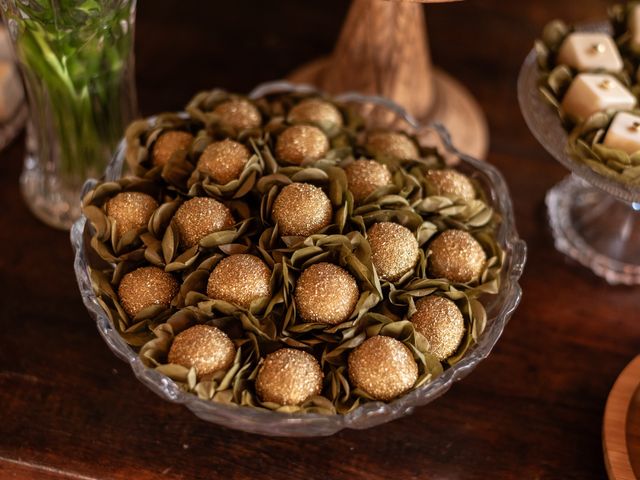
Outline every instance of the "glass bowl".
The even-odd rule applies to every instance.
[[[535,48],[525,58],[518,80],[518,95],[521,111],[530,130],[541,145],[558,161],[573,173],[552,188],[546,195],[546,202],[555,245],[557,249],[592,270],[612,284],[640,284],[640,187],[627,185],[597,173],[586,164],[572,158],[567,152],[568,136],[557,113],[543,98],[538,89],[539,73]],[[579,26],[580,31],[610,32],[610,28],[606,22]]]
[[[458,168],[473,177],[486,192],[488,200],[500,215],[502,220],[497,233],[499,243],[507,254],[501,275],[502,287],[498,294],[483,299],[488,317],[487,327],[475,345],[470,348],[464,358],[431,382],[389,403],[375,402],[365,403],[350,413],[342,415],[302,414],[291,414],[205,401],[190,393],[184,392],[168,377],[143,365],[137,354],[119,335],[98,303],[90,282],[89,269],[90,256],[89,245],[90,237],[85,216],[81,217],[72,227],[71,240],[75,253],[74,267],[84,303],[96,323],[98,330],[109,347],[115,354],[129,364],[138,379],[163,399],[183,404],[202,419],[231,428],[265,435],[310,437],[330,435],[344,428],[365,429],[410,414],[416,406],[425,405],[446,392],[454,382],[466,376],[488,355],[500,336],[523,295],[518,281],[523,271],[526,255],[526,244],[519,238],[515,226],[511,201],[505,180],[495,167],[457,152],[451,144],[449,136],[442,126],[421,127],[402,109],[388,100],[377,97],[368,97],[353,93],[338,96],[337,100],[355,105],[368,112],[369,127],[385,125],[419,132],[424,136],[437,139],[452,158],[459,159]],[[285,82],[276,82],[258,86],[249,96],[254,98],[275,93],[313,91],[311,87],[293,85]],[[107,180],[119,179],[123,171],[125,146],[123,141],[106,173]],[[90,179],[83,188],[85,193],[97,183]]]

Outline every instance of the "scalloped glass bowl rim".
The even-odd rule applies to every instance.
[[[625,184],[596,172],[591,167],[572,158],[567,152],[568,135],[562,125],[560,118],[551,106],[545,102],[538,89],[538,83],[539,73],[537,63],[537,54],[534,47],[526,57],[522,65],[518,79],[518,96],[521,112],[529,129],[540,144],[559,162],[575,174],[594,186],[624,202],[640,202],[640,188]],[[590,31],[611,33],[611,28],[607,22],[596,22],[576,25],[576,29],[580,31]]]
[[[98,303],[90,282],[84,239],[86,219],[83,215],[71,229],[71,239],[75,254],[74,265],[79,286],[86,307],[96,322],[98,330],[111,350],[130,365],[137,378],[160,397],[173,402],[184,404],[200,418],[232,428],[260,434],[280,436],[319,436],[330,435],[344,428],[362,429],[374,426],[411,413],[414,407],[428,403],[446,392],[454,382],[463,378],[490,353],[519,302],[522,294],[518,281],[522,273],[526,257],[526,245],[519,238],[515,229],[512,206],[505,180],[495,167],[457,152],[451,144],[449,135],[442,126],[420,127],[435,130],[440,136],[445,148],[473,169],[485,175],[493,187],[489,193],[494,206],[503,218],[498,234],[499,241],[507,253],[502,277],[501,304],[492,306],[498,312],[488,318],[487,327],[478,341],[460,361],[431,382],[389,403],[369,402],[344,415],[285,413],[217,403],[200,399],[196,395],[182,391],[178,385],[169,378],[142,364],[137,354],[119,335]],[[339,101],[367,104],[393,112],[412,127],[418,128],[419,124],[400,107],[387,99],[350,93],[333,97]],[[312,87],[292,84],[285,82],[272,82],[258,86],[250,95],[251,99],[274,93],[293,92],[318,92]],[[107,181],[119,178],[123,167],[125,145],[123,140],[107,170]],[[82,192],[86,192],[96,184],[96,180],[88,180]]]

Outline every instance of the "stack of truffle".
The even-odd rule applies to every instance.
[[[134,175],[97,185],[83,200],[93,249],[103,260],[92,265],[92,280],[98,299],[118,331],[148,366],[159,370],[202,399],[282,411],[346,413],[368,400],[389,401],[425,384],[461,358],[482,332],[487,318],[479,296],[497,293],[503,254],[494,235],[499,220],[472,178],[447,166],[435,148],[424,148],[407,132],[367,128],[367,119],[349,107],[315,95],[281,94],[253,100],[219,91],[197,94],[182,114],[167,114],[132,124],[128,129],[126,157]]]
[[[596,172],[630,185],[640,185],[640,112],[637,108],[640,88],[640,2],[634,1],[611,8],[612,36],[607,33],[578,31],[557,20],[552,22],[545,27],[542,37],[536,44],[540,73],[540,90],[549,103],[557,109],[566,130],[570,132],[568,150],[574,159],[586,163]]]

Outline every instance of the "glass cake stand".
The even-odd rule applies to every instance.
[[[573,159],[567,152],[568,135],[562,126],[561,121],[554,109],[545,102],[538,89],[539,74],[535,49],[525,58],[518,80],[518,96],[521,110],[528,127],[539,142],[553,157],[570,170],[572,174],[553,187],[546,195],[546,203],[555,244],[557,249],[590,269],[611,284],[640,284],[640,187],[627,185],[597,173],[585,164]]]
[[[104,340],[114,353],[129,364],[140,381],[165,400],[183,404],[201,419],[231,428],[265,435],[310,437],[330,435],[344,428],[365,429],[410,414],[416,406],[424,405],[444,394],[454,383],[469,374],[492,350],[521,299],[522,291],[518,282],[524,267],[527,248],[516,232],[511,199],[504,179],[497,169],[489,164],[459,153],[451,144],[448,133],[440,126],[420,127],[402,108],[383,98],[362,96],[354,93],[336,97],[340,101],[355,105],[366,111],[368,128],[384,124],[409,131],[424,130],[439,139],[445,151],[459,159],[458,169],[471,176],[484,191],[486,197],[501,218],[497,233],[497,241],[506,253],[501,276],[501,288],[498,294],[482,298],[487,314],[487,328],[463,358],[432,381],[389,403],[367,402],[347,414],[324,415],[311,413],[293,414],[219,403],[200,399],[195,395],[184,391],[168,377],[142,364],[136,351],[127,344],[113,326],[98,301],[90,281],[91,250],[89,245],[91,237],[86,217],[82,216],[71,229],[71,242],[75,253],[74,268],[84,303]],[[310,87],[294,85],[286,82],[273,82],[258,87],[249,95],[254,98],[276,93],[293,92],[314,92]],[[125,144],[123,140],[106,172],[106,180],[117,180],[123,175]],[[89,180],[84,186],[83,195],[96,185],[96,180]]]

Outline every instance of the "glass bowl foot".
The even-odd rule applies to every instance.
[[[52,174],[42,169],[36,158],[31,155],[27,155],[20,179],[20,184],[23,197],[29,208],[35,216],[49,226],[63,230],[69,230],[73,224],[81,216],[81,203],[80,192],[82,179],[75,182],[66,182],[58,175]]]
[[[640,284],[640,203],[625,203],[598,189],[574,175],[570,175],[547,192],[546,201],[555,245],[557,249],[590,269],[611,284],[624,284],[631,285]]]

